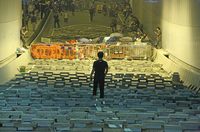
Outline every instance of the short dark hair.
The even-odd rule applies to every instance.
[[[103,52],[98,52],[98,56],[99,58],[103,58]]]
[[[159,29],[160,31],[160,27],[156,27]]]

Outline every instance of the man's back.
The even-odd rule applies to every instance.
[[[102,60],[97,60],[96,62],[95,60],[93,67],[95,70],[95,78],[100,78],[105,76],[105,70],[108,66],[107,62]]]
[[[98,52],[98,54],[97,54],[99,59],[100,60],[98,60],[94,62],[92,71],[90,77],[91,82],[92,80],[92,76],[95,71],[94,81],[93,90],[93,96],[96,96],[97,94],[97,87],[99,83],[100,91],[100,98],[104,98],[104,79],[108,71],[108,66],[107,62],[102,60],[103,56],[103,52]]]

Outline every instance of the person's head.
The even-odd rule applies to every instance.
[[[97,54],[99,59],[102,59],[103,57],[103,52],[98,52],[98,54]]]
[[[160,30],[160,27],[157,27],[157,30]]]
[[[143,36],[147,36],[146,32],[145,34],[144,32]]]
[[[137,31],[137,35],[141,34],[139,33],[141,32]]]
[[[24,30],[25,28],[25,26],[20,27]]]

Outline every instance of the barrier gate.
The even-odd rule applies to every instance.
[[[97,53],[101,50],[104,54],[104,58],[108,59],[112,59],[116,58],[121,59],[146,59],[150,57],[151,51],[151,46],[146,43],[123,42],[122,42],[112,42],[112,43],[92,44],[82,44],[66,45],[62,43],[58,43],[38,44],[33,44],[31,47],[30,51],[33,58],[38,59],[86,59],[97,58]]]

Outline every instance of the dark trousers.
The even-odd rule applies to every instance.
[[[104,78],[94,78],[94,82],[93,91],[93,95],[97,95],[97,87],[99,83],[100,93],[100,98],[104,98]]]
[[[93,21],[93,14],[90,14],[90,21]]]
[[[54,21],[54,28],[56,28],[56,23],[59,29],[60,27],[59,21]]]
[[[43,14],[45,13],[42,9],[41,11],[41,19],[43,19]]]
[[[20,37],[23,43],[23,47],[26,47],[26,41],[24,37]]]

